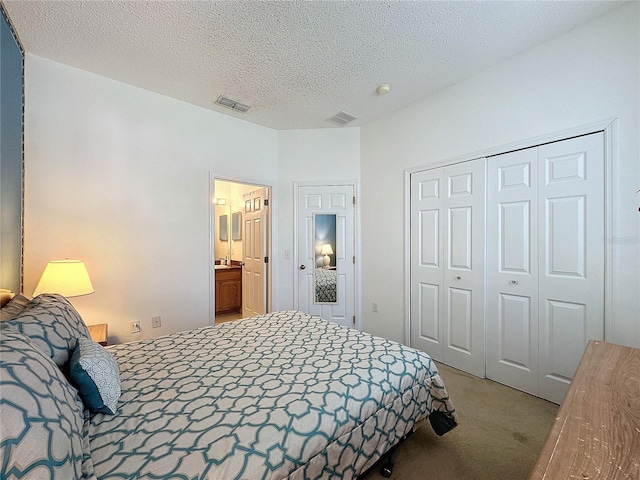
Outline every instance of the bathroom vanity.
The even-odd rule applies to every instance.
[[[242,308],[242,266],[233,264],[231,265],[215,265],[215,315],[241,312]]]

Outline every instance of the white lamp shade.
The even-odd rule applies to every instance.
[[[61,260],[50,261],[47,265],[40,280],[33,293],[33,297],[43,293],[56,293],[68,297],[72,297],[90,294],[94,292],[93,286],[89,276],[84,262],[79,260],[72,260],[67,259]]]
[[[334,253],[332,249],[331,244],[324,244],[322,247],[321,254],[324,255],[331,255]]]

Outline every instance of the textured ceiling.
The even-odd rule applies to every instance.
[[[618,7],[622,2],[601,1],[225,1],[29,1],[2,0],[26,52],[186,101],[190,103],[276,129],[337,127],[324,120],[343,110],[359,118],[348,126],[359,126],[416,101]],[[220,94],[252,107],[247,114],[237,113],[213,103]],[[383,81],[391,84],[391,93],[380,97],[375,89]]]

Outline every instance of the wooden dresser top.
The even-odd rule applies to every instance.
[[[538,461],[531,476],[531,480],[572,479],[581,480],[608,479],[640,479],[640,350],[604,342],[591,340],[587,346],[566,396],[561,406],[556,420],[539,456]]]

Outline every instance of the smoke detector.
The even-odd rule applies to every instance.
[[[389,93],[390,89],[390,85],[387,83],[382,83],[384,84],[380,84],[376,89],[376,90],[379,95],[383,95]]]

